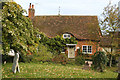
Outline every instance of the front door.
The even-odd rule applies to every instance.
[[[73,46],[69,46],[68,49],[68,58],[75,58],[75,47]]]

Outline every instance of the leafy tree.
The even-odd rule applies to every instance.
[[[2,10],[2,26],[3,24],[2,31],[2,36],[3,54],[9,54],[7,53],[11,50],[9,49],[13,49],[15,52],[16,54],[19,50],[20,53],[26,54],[28,53],[28,49],[31,53],[35,53],[37,52],[36,50],[37,46],[36,46],[39,42],[39,38],[36,37],[37,32],[38,34],[37,30],[33,29],[33,26],[31,20],[27,17],[22,14],[26,11],[24,10],[23,10],[21,6],[14,2],[5,2]],[[34,46],[35,47],[31,49],[30,46]]]
[[[110,57],[109,58],[109,65],[111,68],[112,62],[112,55],[114,55],[113,50],[113,49],[117,47],[118,45],[117,40],[116,42],[117,39],[115,35],[116,32],[118,28],[118,7],[115,5],[111,5],[111,3],[109,3],[104,9],[103,14],[102,12],[100,23],[103,34],[103,35],[107,35],[108,33],[109,35],[111,39],[111,44],[110,42],[111,46],[110,49],[111,47],[111,51],[110,52],[108,51],[104,48],[104,50],[108,53]],[[111,34],[110,35],[109,33],[113,33]]]
[[[105,53],[103,52],[99,52],[101,51],[97,52],[96,52],[92,58],[93,62],[94,68],[101,71],[102,73],[106,65],[107,61],[107,57]]]

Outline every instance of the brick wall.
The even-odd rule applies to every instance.
[[[76,47],[80,47],[80,48],[82,52],[82,45],[91,45],[92,47],[92,54],[89,55],[94,55],[94,53],[98,50],[98,46],[99,46],[97,42],[93,41],[89,41],[85,40],[87,41],[78,41],[78,43]],[[76,53],[77,55],[77,50]]]

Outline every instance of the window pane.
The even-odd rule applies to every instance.
[[[66,37],[66,35],[63,36]]]
[[[70,35],[67,36],[70,37]]]
[[[87,46],[83,46],[83,52],[87,52]]]
[[[88,52],[91,53],[92,51],[92,46],[88,46]]]

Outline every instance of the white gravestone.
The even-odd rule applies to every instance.
[[[12,69],[13,73],[16,73],[16,71],[20,72],[18,61],[19,61],[19,54],[21,53],[18,52],[14,54],[16,55],[14,57]]]
[[[15,53],[13,49],[10,49],[9,53],[7,54],[10,56],[15,56]]]

